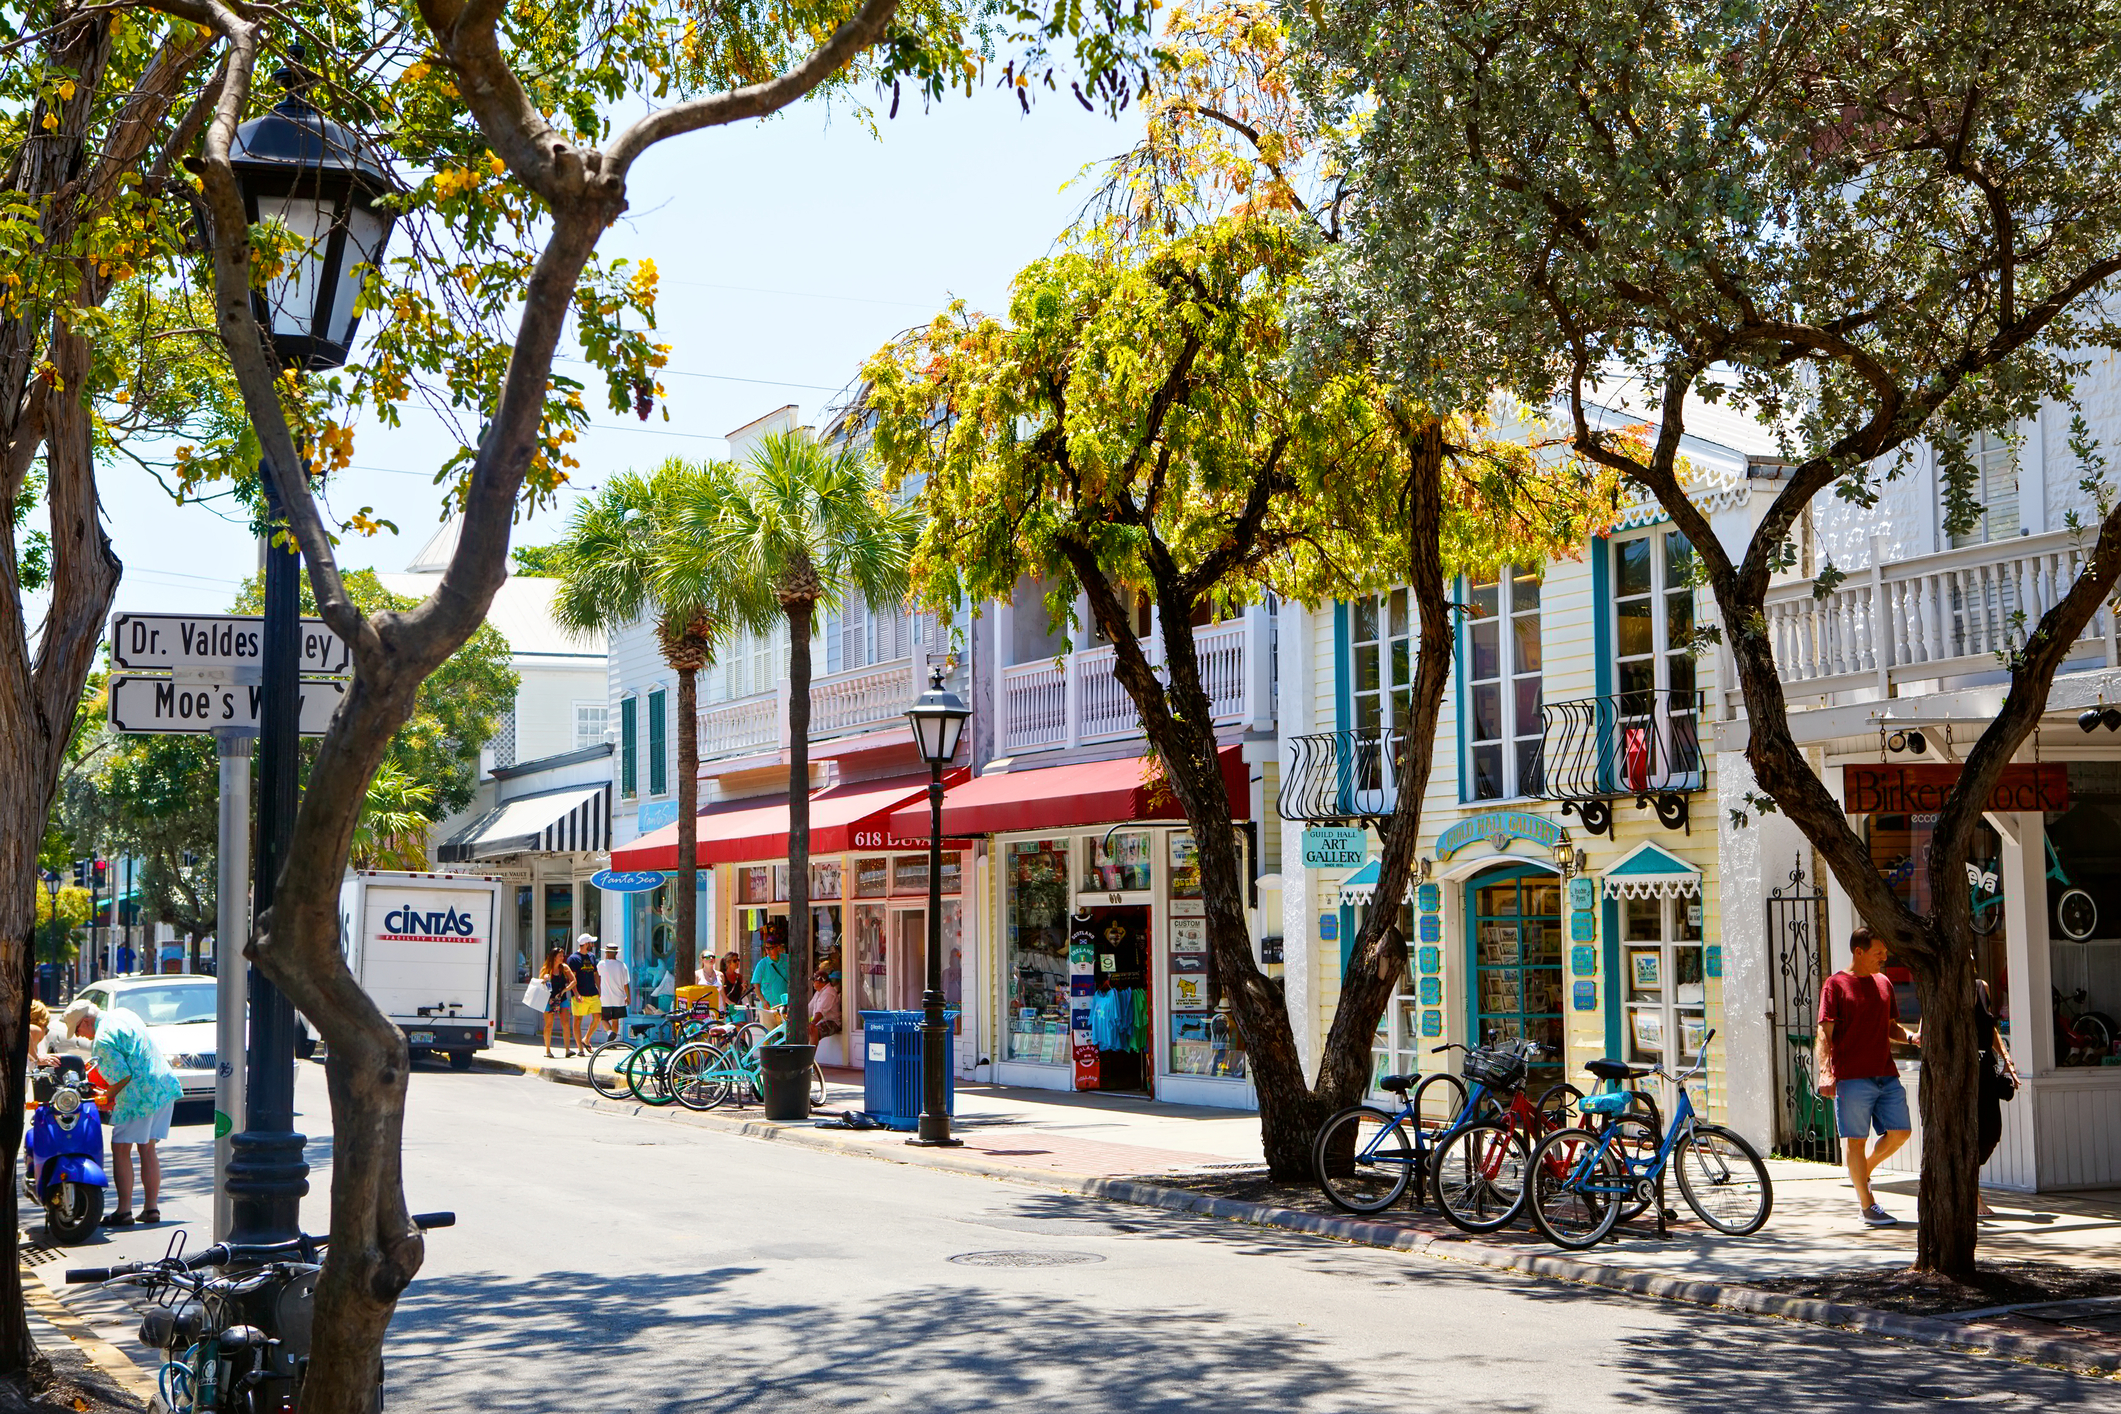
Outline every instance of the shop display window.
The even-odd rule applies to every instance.
[[[1621,903],[1622,961],[1628,1060],[1637,1064],[1690,1066],[1698,1056],[1706,1031],[1706,999],[1702,941],[1702,903],[1698,897],[1622,899]]]
[[[1467,887],[1472,952],[1476,1033],[1485,1044],[1528,1038],[1545,1049],[1545,1057],[1530,1067],[1530,1084],[1535,1092],[1564,1078],[1561,880],[1553,873],[1528,871],[1481,876]]]
[[[659,1007],[666,1006],[675,995],[673,886],[667,882],[653,890],[626,896],[633,996],[638,1010],[643,1010],[651,1000]]]
[[[519,987],[541,971],[544,957],[534,919],[535,890],[529,886],[519,886],[516,891],[517,928],[516,933],[516,981]]]
[[[889,860],[884,857],[863,857],[855,860],[855,896],[859,898],[884,898],[889,893]]]
[[[842,898],[842,863],[835,859],[828,862],[813,862],[810,867],[810,899],[814,902],[825,900],[836,900]]]
[[[858,903],[852,906],[851,949],[854,971],[854,996],[858,1010],[887,1010],[894,1005],[889,990],[887,911],[881,904]]]
[[[962,854],[958,852],[947,852],[942,855],[941,886],[940,892],[945,895],[956,895],[962,893]]]
[[[1141,892],[1152,888],[1152,837],[1150,831],[1129,831],[1115,830],[1101,836],[1086,837],[1083,851],[1084,869],[1081,887],[1085,892]]]
[[[1170,940],[1167,950],[1169,1033],[1168,1065],[1170,1074],[1242,1079],[1248,1074],[1246,1053],[1225,999],[1215,1007],[1208,984],[1208,942],[1204,917],[1175,917],[1169,920]],[[1180,852],[1174,848],[1172,855],[1175,866]]]
[[[544,930],[547,950],[557,947],[571,953],[574,947],[575,937],[573,926],[573,886],[565,883],[544,884]]]
[[[925,896],[928,890],[928,860],[925,854],[898,856],[892,860],[892,893],[899,895],[916,895]]]
[[[736,882],[736,901],[741,905],[767,904],[775,901],[772,866],[763,865],[740,866],[734,871]]]
[[[2068,768],[2070,809],[2045,816],[2047,895],[2044,917],[2052,991],[2045,1017],[2052,1030],[2056,1067],[2121,1066],[2121,762],[2071,762]],[[2026,1064],[2027,1048],[2013,1036],[2019,1065]],[[2008,998],[1996,1003],[2008,1018]],[[1990,977],[1991,997],[1997,997],[1996,980]]]
[[[2007,934],[2003,894],[2001,838],[1988,823],[1977,824],[1969,857],[1966,887],[1971,891],[1977,974],[1987,981],[2007,1037],[2009,990]],[[1936,814],[1871,814],[1863,817],[1863,828],[1872,862],[1897,895],[1917,913],[1929,913],[1934,905],[1926,859],[1937,819]],[[1902,1024],[1919,1027],[1921,1010],[1911,971],[1889,955],[1886,973],[1893,983]],[[1911,1059],[1919,1054],[1915,1048],[1895,1048],[1898,1055]]]
[[[1005,989],[1007,1060],[1055,1065],[1072,1064],[1069,1023],[1068,919],[1071,905],[1069,848],[1066,840],[1011,841],[1001,854],[1005,886],[1006,968],[1003,983]]]

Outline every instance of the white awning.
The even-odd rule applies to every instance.
[[[437,849],[439,863],[458,863],[532,852],[559,853],[604,851],[608,846],[611,786],[607,783],[591,786],[571,786],[505,801]]]

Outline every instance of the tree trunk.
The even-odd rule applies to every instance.
[[[693,985],[699,980],[697,930],[697,808],[698,786],[698,721],[695,668],[677,668],[678,756],[677,806],[678,820],[675,916],[677,976],[681,985]]]
[[[788,980],[785,1044],[800,1045],[809,1043],[807,1015],[810,968],[808,732],[810,723],[812,623],[816,604],[807,598],[795,598],[785,604],[790,630],[789,710],[790,758],[788,795],[789,942],[786,960]]]
[[[1936,961],[1910,959],[1922,1012],[1920,1094],[1923,1154],[1920,1178],[1915,1268],[1966,1280],[1973,1278],[1978,1231],[1978,1035],[1974,1012],[1975,980],[1971,949],[1964,941],[1957,946],[1938,927]],[[2044,918],[2046,902],[2043,896],[2037,916]]]

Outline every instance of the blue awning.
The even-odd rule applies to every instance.
[[[1651,841],[1644,841],[1603,873],[1603,893],[1605,898],[1671,898],[1683,896],[1697,897],[1701,896],[1701,873]]]

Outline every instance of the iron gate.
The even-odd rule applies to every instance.
[[[1814,1038],[1821,972],[1821,946],[1825,931],[1825,893],[1808,884],[1800,856],[1794,863],[1786,885],[1773,889],[1766,901],[1767,931],[1775,960],[1773,1011],[1771,1017],[1777,1062],[1777,1151],[1788,1156],[1832,1162],[1837,1161],[1839,1146],[1831,1101],[1818,1096],[1813,1084]]]

